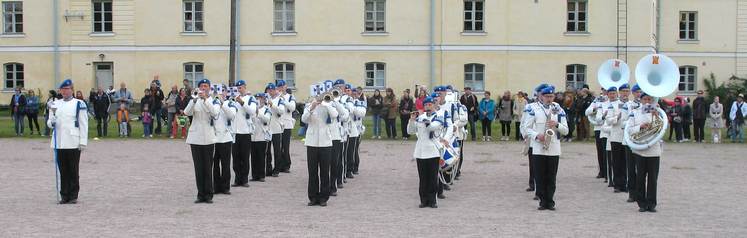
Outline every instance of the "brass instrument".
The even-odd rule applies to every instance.
[[[548,150],[551,142],[552,142],[552,140],[556,139],[556,133],[555,129],[550,127],[549,123],[554,120],[552,119],[557,116],[557,108],[554,107],[556,106],[552,104],[548,107],[553,107],[549,110],[551,112],[546,114],[546,122],[545,127],[546,129],[544,133],[545,137],[545,139],[542,145],[543,150]]]

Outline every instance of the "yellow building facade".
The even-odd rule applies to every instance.
[[[0,105],[8,103],[13,87],[21,85],[27,89],[50,89],[63,79],[70,77],[85,96],[91,88],[115,86],[125,82],[137,98],[156,75],[166,87],[183,84],[181,80],[207,78],[214,82],[228,84],[231,75],[247,81],[252,91],[262,90],[266,84],[280,78],[291,81],[300,97],[307,97],[310,83],[341,78],[354,85],[370,89],[390,87],[397,91],[417,85],[453,85],[459,89],[468,85],[480,91],[528,90],[543,81],[562,87],[579,87],[585,83],[597,90],[596,71],[603,61],[613,58],[626,59],[633,70],[639,58],[655,51],[671,56],[681,67],[682,76],[679,94],[689,95],[703,88],[702,78],[714,73],[721,82],[732,76],[747,77],[747,21],[747,0],[384,0],[234,0],[236,17],[232,28],[232,0],[2,0],[3,31],[0,35],[0,59],[4,72]],[[230,71],[231,49],[235,49],[236,70]],[[232,31],[237,43],[231,45]]]

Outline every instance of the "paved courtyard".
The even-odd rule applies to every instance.
[[[563,237],[739,237],[747,234],[747,187],[744,181],[747,167],[746,148],[742,145],[666,144],[660,172],[658,213],[639,213],[635,204],[625,202],[627,194],[614,194],[596,175],[596,161],[592,144],[576,143],[564,146],[559,170],[556,198],[558,211],[537,211],[531,193],[525,192],[528,171],[526,159],[518,153],[522,145],[515,143],[468,143],[462,178],[439,204],[439,209],[418,208],[416,163],[410,159],[414,142],[378,141],[364,140],[361,146],[361,174],[339,191],[339,196],[331,198],[328,207],[307,207],[305,149],[299,141],[293,141],[291,147],[293,164],[291,173],[259,183],[253,182],[250,188],[232,188],[232,195],[216,195],[214,204],[193,204],[196,194],[193,168],[188,146],[184,142],[175,140],[109,140],[92,142],[81,158],[81,189],[78,205],[56,205],[55,197],[53,154],[46,140],[0,139],[0,147],[5,151],[0,161],[0,237],[259,237],[463,237],[538,237],[542,236]]]

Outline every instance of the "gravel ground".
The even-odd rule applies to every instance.
[[[627,194],[614,194],[596,175],[596,162],[592,143],[574,143],[564,146],[559,170],[556,197],[558,211],[536,211],[537,202],[532,200],[532,193],[525,192],[528,171],[526,159],[518,153],[522,145],[516,143],[468,143],[462,178],[439,204],[439,209],[419,208],[416,163],[410,159],[414,142],[377,141],[365,140],[361,146],[361,173],[329,201],[329,207],[307,207],[305,149],[299,141],[292,141],[293,171],[262,183],[251,183],[251,188],[232,188],[232,195],[215,195],[214,204],[193,204],[196,194],[193,170],[188,145],[178,140],[110,140],[93,142],[83,154],[81,161],[81,189],[78,205],[57,205],[55,199],[53,154],[45,140],[1,139],[0,145],[6,152],[0,159],[0,236],[5,237],[208,237],[255,237],[259,236],[284,237],[439,237],[517,237],[601,237],[738,237],[747,233],[746,218],[747,187],[743,181],[747,161],[743,158],[747,149],[740,145],[668,144],[660,167],[658,213],[639,213],[635,204],[625,202]]]

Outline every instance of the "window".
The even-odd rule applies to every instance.
[[[365,82],[365,87],[376,88],[381,88],[385,87],[385,64],[378,62],[371,62],[365,64],[365,71],[366,75]]]
[[[464,0],[464,32],[483,32],[484,12],[484,4],[483,0]]]
[[[274,0],[274,32],[295,32],[294,23],[294,0]]]
[[[365,32],[385,32],[385,0],[365,0]]]
[[[204,63],[191,62],[189,63],[185,63],[184,66],[184,79],[188,80],[194,88],[196,86],[195,83],[200,81],[200,80],[204,79]]]
[[[98,33],[108,33],[113,32],[112,9],[112,0],[93,0],[93,32]]]
[[[578,64],[572,64],[566,66],[566,87],[570,87],[576,89],[581,89],[586,82],[586,65]]]
[[[4,89],[13,89],[17,87],[24,87],[24,65],[19,63],[8,63],[4,65],[5,77],[5,82]]]
[[[22,2],[3,2],[2,7],[3,5],[3,11],[4,27],[3,34],[18,34],[23,33],[23,11]]]
[[[679,33],[679,40],[697,40],[697,12],[680,12]]]
[[[485,66],[482,64],[477,64],[474,63],[470,64],[465,64],[464,68],[465,76],[464,87],[471,87],[473,91],[484,91],[484,70]]]
[[[568,0],[567,7],[568,14],[567,25],[567,32],[587,32],[587,0]]]
[[[680,74],[679,91],[682,92],[690,93],[695,92],[696,88],[696,78],[697,68],[693,66],[683,66],[679,68]]]
[[[184,32],[204,32],[203,11],[203,0],[185,0],[183,5],[184,9]]]
[[[281,62],[283,63],[277,63],[274,65],[275,71],[275,81],[281,80],[285,80],[289,88],[295,88],[295,77],[294,68],[295,68],[293,63]]]

